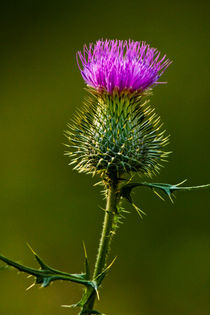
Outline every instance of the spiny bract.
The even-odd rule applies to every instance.
[[[164,159],[168,154],[163,151],[163,147],[167,144],[168,137],[164,137],[164,132],[160,131],[159,117],[154,112],[154,110],[147,106],[147,102],[142,95],[125,92],[120,94],[117,92],[111,96],[105,92],[100,94],[92,92],[83,109],[75,118],[74,123],[70,124],[67,134],[71,143],[70,146],[74,151],[66,153],[72,158],[71,164],[76,164],[75,169],[80,172],[95,173],[104,173],[112,171],[116,171],[119,175],[128,172],[138,172],[142,174],[150,176],[158,171],[160,166],[159,162]]]

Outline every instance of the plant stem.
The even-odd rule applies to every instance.
[[[106,209],[104,219],[101,236],[99,244],[98,252],[95,265],[93,276],[93,281],[103,272],[107,265],[107,259],[110,251],[110,247],[114,232],[116,227],[115,222],[116,216],[118,216],[117,211],[117,207],[119,200],[117,189],[117,180],[113,180],[108,188]],[[80,314],[88,314],[90,315],[93,308],[96,297],[96,292],[91,287],[89,290],[89,294],[86,291],[86,296],[88,295],[87,302],[83,305],[83,308]]]
[[[98,254],[96,260],[94,272],[93,276],[94,280],[105,268],[107,263],[107,259],[110,251],[110,247],[114,231],[113,230],[113,223],[116,213],[117,199],[116,188],[112,187],[111,186],[108,192],[107,201],[106,211],[105,213],[103,225],[101,237],[98,250]]]

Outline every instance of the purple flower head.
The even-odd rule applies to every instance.
[[[160,52],[156,49],[151,47],[144,42],[136,42],[131,40],[127,41],[113,40],[108,40],[102,41],[98,40],[94,46],[92,43],[88,46],[84,45],[83,51],[77,53],[77,62],[83,78],[87,85],[99,90],[105,90],[109,93],[112,94],[114,90],[122,91],[127,90],[131,92],[138,91],[142,92],[155,84],[162,83],[164,82],[157,82],[159,78],[170,64],[172,62],[168,59],[166,59],[166,54],[160,59]],[[80,59],[82,67],[80,66],[79,59]]]

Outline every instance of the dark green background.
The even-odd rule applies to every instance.
[[[85,240],[90,259],[93,265],[97,248],[103,214],[98,206],[104,206],[99,187],[93,187],[96,179],[74,172],[68,165],[68,159],[63,155],[65,138],[63,132],[75,109],[81,105],[84,94],[84,83],[76,66],[75,53],[86,43],[102,38],[145,40],[174,61],[162,78],[169,84],[156,87],[152,99],[171,138],[169,148],[173,153],[159,176],[152,180],[176,183],[187,177],[189,184],[202,184],[210,182],[209,109],[209,8],[206,1],[100,1],[8,1],[1,5],[0,94],[0,129],[1,143],[0,166],[0,253],[29,265],[37,266],[26,245],[27,241],[52,266],[71,272],[80,272],[83,266],[82,240]],[[109,276],[104,282],[99,309],[110,315],[208,315],[209,271],[210,253],[209,214],[210,192],[206,191],[179,194],[174,205],[167,201],[163,202],[146,189],[136,189],[135,200],[147,214],[142,222],[137,215],[128,205],[129,213],[113,244],[112,257],[118,256]],[[58,282],[46,289],[33,288],[29,291],[24,291],[33,281],[13,271],[0,272],[0,315],[54,315],[77,314],[75,310],[62,309],[59,305],[77,302],[81,294],[81,287],[74,284]]]

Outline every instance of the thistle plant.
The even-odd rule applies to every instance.
[[[141,217],[145,214],[132,200],[131,193],[134,188],[144,186],[149,188],[161,197],[160,191],[172,200],[174,192],[181,190],[185,191],[202,188],[209,187],[210,185],[205,185],[189,187],[181,186],[185,181],[175,185],[160,183],[151,183],[140,180],[145,177],[150,178],[158,173],[162,164],[166,160],[169,152],[164,149],[168,143],[169,139],[164,130],[159,117],[149,102],[153,87],[165,83],[158,80],[172,62],[155,49],[144,42],[110,40],[98,41],[94,45],[84,46],[83,51],[77,52],[77,61],[79,69],[86,85],[86,95],[83,106],[68,125],[68,129],[65,133],[68,139],[66,155],[70,157],[70,164],[74,165],[74,170],[96,176],[100,179],[99,184],[103,186],[106,200],[106,207],[104,211],[104,220],[94,270],[90,271],[86,250],[84,245],[85,257],[85,272],[80,274],[69,274],[50,267],[32,250],[35,257],[40,266],[40,269],[31,268],[17,263],[1,255],[0,259],[8,265],[35,277],[37,283],[45,287],[55,280],[64,280],[78,283],[84,286],[84,292],[80,301],[73,305],[65,305],[65,307],[79,307],[79,314],[103,314],[95,310],[94,304],[99,295],[99,289],[113,262],[108,261],[112,239],[127,211],[122,207],[123,198],[131,203]]]

